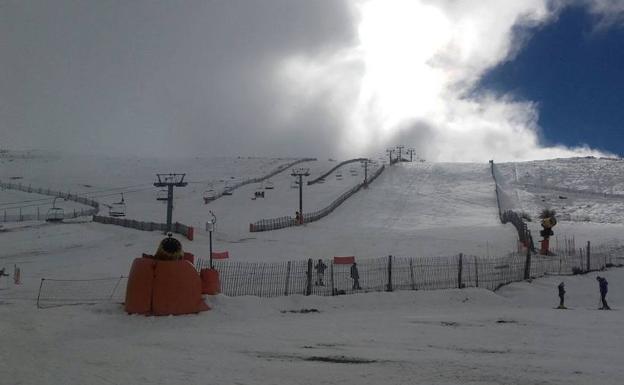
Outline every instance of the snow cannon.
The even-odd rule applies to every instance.
[[[557,223],[556,216],[555,218],[556,213],[554,210],[544,209],[540,215],[541,221],[541,225],[543,229],[540,231],[540,235],[544,238],[541,242],[540,255],[549,255],[549,240],[550,236],[555,235],[552,229]]]
[[[137,258],[133,261],[128,280],[126,293],[125,308],[126,312],[130,314],[157,315],[178,315],[196,313],[210,309],[202,298],[202,282],[197,271],[191,261],[195,258],[192,254],[183,252],[180,242],[169,234],[167,238],[163,239],[154,255],[143,254],[142,258]]]

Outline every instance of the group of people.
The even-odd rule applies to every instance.
[[[314,285],[321,286],[325,286],[323,281],[324,277],[324,273],[327,267],[327,265],[320,258],[314,267],[317,274],[317,278]],[[356,262],[353,262],[350,268],[350,276],[353,281],[353,290],[360,290],[362,289],[359,282],[359,273]]]
[[[608,291],[608,281],[603,277],[597,276],[596,279],[598,281],[601,300],[601,305],[600,310],[611,310],[606,300],[606,296]],[[562,281],[558,286],[558,294],[560,299],[560,303],[558,307],[560,309],[566,309],[564,302],[564,297],[566,292],[565,289],[565,285]]]

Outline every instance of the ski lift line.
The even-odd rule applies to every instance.
[[[105,192],[128,188],[132,187],[147,186],[146,184],[132,186],[122,187],[89,192],[87,193],[81,193],[71,194],[76,196],[96,194],[91,196],[94,197],[104,197],[118,195],[119,192],[107,194],[97,194],[99,192]],[[19,205],[17,204],[37,202],[50,201],[54,199],[53,197],[51,198],[48,197],[44,198],[31,199],[11,202],[0,202],[0,206]],[[149,188],[123,191],[123,193],[130,193],[144,191],[149,190],[153,188],[150,184]],[[20,206],[23,207],[33,207],[32,206]],[[33,191],[32,193],[38,193]]]
[[[54,200],[54,196],[49,198],[45,198],[34,200],[28,201],[24,201],[27,202],[36,201],[41,203],[36,203],[24,205],[16,205],[21,202],[12,203],[17,206],[4,207],[0,204],[0,209],[5,210],[9,210],[22,208],[48,206]],[[99,195],[95,195],[89,198],[99,198],[104,197],[115,196],[119,195],[118,191],[117,193],[105,194]],[[152,187],[149,188],[126,191],[122,193],[126,194],[143,191],[151,190],[154,188]]]

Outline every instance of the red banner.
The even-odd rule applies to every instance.
[[[353,256],[335,256],[334,259],[334,264],[353,264],[355,261],[355,257]]]
[[[212,259],[228,259],[229,257],[229,252],[227,251],[223,251],[225,252],[212,252]]]

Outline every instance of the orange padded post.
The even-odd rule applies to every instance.
[[[220,293],[220,280],[218,270],[206,268],[201,270],[200,275],[202,283],[202,293],[205,294],[214,295]]]

